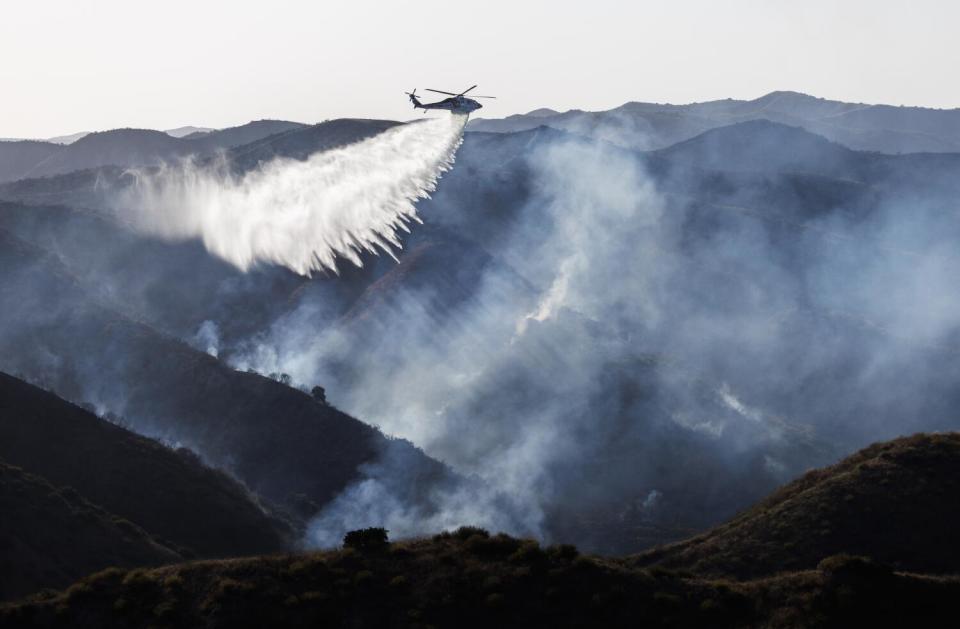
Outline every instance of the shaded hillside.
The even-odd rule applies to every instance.
[[[895,626],[926,626],[950,618],[960,587],[958,580],[898,574],[861,560],[838,557],[823,562],[817,570],[743,583],[708,580],[663,571],[629,568],[619,561],[580,556],[572,546],[541,548],[536,542],[465,528],[424,540],[303,555],[197,563],[146,570],[109,570],[87,577],[60,595],[0,608],[0,622],[9,627],[80,626],[112,627],[157,625],[164,626],[249,627],[276,626],[397,627],[736,627],[753,626],[776,627]]]
[[[62,204],[78,207],[99,207],[103,205],[108,190],[121,184],[126,177],[124,168],[116,166],[105,166],[100,168],[74,171],[69,173],[47,177],[26,178],[0,184],[0,200],[47,204]]]
[[[563,112],[552,112],[539,110],[526,114],[512,115],[502,119],[474,118],[468,125],[468,130],[477,132],[512,133],[528,131],[540,125],[638,150],[649,150],[658,149],[695,136],[717,125],[717,123],[701,116],[685,115],[670,108],[652,109],[639,103],[628,103],[620,107],[606,111],[590,112],[575,109]]]
[[[183,559],[174,549],[160,543],[138,526],[87,501],[71,488],[56,488],[46,480],[0,460],[0,575],[0,600],[9,600],[21,597],[43,588],[64,587],[85,574],[111,566],[129,567],[170,563]]]
[[[284,311],[291,296],[308,280],[283,268],[265,266],[245,273],[209,254],[200,242],[169,242],[139,235],[108,214],[67,207],[0,202],[0,226],[19,239],[49,251],[55,251],[86,291],[113,309],[181,339],[191,339],[206,321],[216,322],[217,339],[225,345],[255,332]]]
[[[337,119],[310,126],[301,125],[284,133],[248,143],[233,150],[229,156],[233,168],[238,172],[245,172],[276,157],[281,157],[304,160],[314,153],[349,144],[371,137],[399,124],[393,121],[360,119]]]
[[[44,177],[108,165],[119,166],[154,165],[188,153],[183,141],[159,131],[140,129],[118,129],[110,131],[92,133],[64,147],[59,151],[38,162],[26,172],[26,177]]]
[[[655,155],[676,162],[713,170],[738,170],[760,172],[789,172],[794,171],[824,173],[836,178],[853,177],[859,175],[851,165],[864,160],[860,155],[845,147],[797,127],[792,127],[763,120],[740,123],[708,131],[694,138],[656,152]]]
[[[25,177],[30,170],[38,163],[48,158],[62,150],[61,146],[50,142],[30,141],[0,141],[0,183],[16,180]]]
[[[749,101],[728,99],[683,105],[631,102],[607,111],[591,112],[576,110],[557,112],[539,110],[498,120],[477,118],[470,122],[470,130],[504,133],[522,131],[543,125],[641,150],[659,149],[686,140],[712,128],[753,120],[764,120],[801,127],[857,150],[891,153],[934,152],[960,152],[960,109],[942,110],[917,107],[897,107],[833,101],[789,91],[777,91]]]
[[[233,148],[263,139],[273,135],[285,133],[309,127],[302,123],[278,120],[260,120],[250,122],[240,126],[217,130],[211,130],[200,135],[193,135],[183,138],[190,151],[199,154],[208,154],[217,150]]]
[[[185,450],[175,452],[157,443],[109,423],[51,394],[4,374],[0,374],[0,458],[40,475],[56,485],[71,486],[87,499],[122,517],[132,521],[151,533],[196,556],[221,557],[279,551],[292,545],[295,534],[288,525],[270,516],[243,487],[223,473],[205,467],[195,455]]]
[[[809,472],[727,523],[697,537],[638,556],[635,564],[688,570],[698,574],[750,578],[788,571],[810,569],[826,557],[840,552],[866,556],[903,570],[918,572],[957,573],[960,569],[960,548],[955,541],[960,522],[960,433],[937,435],[917,435],[871,446],[830,467]]]
[[[410,463],[424,468],[419,483],[446,476],[445,469],[402,440],[388,440],[376,430],[302,392],[256,374],[237,372],[206,354],[107,309],[90,297],[53,256],[0,231],[0,276],[6,289],[0,309],[0,361],[4,370],[22,375],[75,402],[87,401],[122,415],[133,429],[193,448],[213,465],[226,468],[267,499],[305,510],[306,517],[357,478],[361,464],[373,462],[389,449],[409,452]]]
[[[408,239],[406,250],[398,264],[392,265],[382,277],[370,284],[345,313],[343,323],[353,327],[361,327],[365,323],[376,325],[387,325],[392,318],[402,316],[403,300],[416,296],[422,307],[439,319],[444,319],[466,300],[474,296],[478,285],[489,266],[500,264],[474,242],[462,238],[444,230],[429,226],[417,230],[416,236]],[[511,269],[504,267],[499,270],[510,277],[503,289],[508,292],[521,303],[532,304],[535,289]],[[355,330],[359,342],[370,332]]]
[[[868,184],[880,186],[886,190],[897,188],[903,193],[926,199],[935,194],[955,194],[959,189],[955,174],[960,171],[960,154],[916,154],[895,156],[852,150],[802,128],[761,120],[757,120],[716,128],[691,139],[649,154],[652,161],[665,160],[673,166],[684,165],[707,171],[739,171],[743,173],[775,173],[783,177],[814,176],[830,179],[794,183],[793,188],[806,190],[814,194],[837,184]],[[805,204],[812,215],[819,204],[808,200]]]

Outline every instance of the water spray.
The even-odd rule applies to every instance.
[[[187,160],[150,171],[134,169],[135,183],[119,200],[136,229],[172,240],[201,239],[210,252],[245,271],[259,263],[282,265],[304,276],[320,271],[337,271],[337,261],[344,257],[360,267],[362,252],[394,254],[401,246],[398,231],[409,231],[409,223],[418,221],[415,203],[435,191],[439,177],[452,166],[457,148],[461,144],[467,116],[455,114],[396,126],[367,140],[315,154],[303,161],[279,157],[242,176],[233,175],[225,158],[209,165]]]

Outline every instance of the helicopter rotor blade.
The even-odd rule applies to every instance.
[[[476,85],[475,85],[471,87],[458,94],[459,96],[463,96],[464,95],[472,90],[478,86]]]
[[[458,94],[453,93],[445,91],[437,90],[429,88],[425,88],[427,92],[428,91],[439,93],[451,96],[458,96]]]
[[[475,96],[471,96],[471,98],[484,98],[494,99],[498,98],[494,96],[489,96],[473,95]]]

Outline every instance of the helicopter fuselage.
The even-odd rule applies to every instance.
[[[468,114],[478,109],[483,108],[481,104],[475,100],[461,96],[455,96],[432,103],[422,103],[416,99],[413,106],[418,109],[431,110],[447,110],[455,113]]]

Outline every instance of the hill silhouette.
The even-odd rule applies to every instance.
[[[705,575],[751,578],[789,571],[812,569],[827,556],[842,553],[866,556],[904,571],[955,574],[960,570],[960,548],[953,542],[960,519],[957,498],[960,493],[960,433],[917,435],[871,446],[830,467],[809,472],[725,524],[694,538],[637,556],[637,565],[682,569]]]
[[[176,562],[183,559],[174,548],[159,542],[138,526],[89,502],[71,488],[57,488],[44,479],[0,460],[0,547],[0,601],[19,598],[43,588],[64,587],[84,575],[111,566],[132,567]]]
[[[734,170],[758,172],[808,172],[828,175],[836,178],[857,177],[855,164],[863,159],[861,155],[839,144],[798,127],[793,127],[764,120],[754,120],[709,130],[691,139],[658,151],[653,154],[678,163],[695,165],[700,168],[716,170]]]
[[[0,183],[17,180],[27,176],[30,170],[38,163],[48,158],[62,150],[61,146],[50,142],[30,141],[0,141]]]
[[[210,131],[201,135],[196,135],[184,138],[188,152],[204,155],[218,150],[227,149],[251,143],[273,135],[280,134],[309,127],[302,123],[278,120],[264,120],[250,122],[236,127]]]
[[[220,557],[276,552],[291,546],[295,534],[286,523],[270,516],[241,485],[223,473],[204,466],[196,455],[186,450],[175,451],[97,417],[53,395],[0,372],[0,459],[24,468],[59,486],[71,486],[85,498],[138,525],[185,554],[203,557]]]
[[[715,531],[640,557],[609,558],[581,555],[572,545],[549,546],[468,527],[422,539],[386,544],[381,530],[356,531],[347,536],[342,550],[217,562],[209,561],[150,569],[108,570],[85,578],[61,594],[0,608],[0,619],[12,626],[48,626],[64,622],[81,622],[106,627],[161,622],[173,626],[241,626],[326,624],[362,627],[396,626],[521,627],[643,626],[668,627],[826,627],[876,624],[882,626],[940,626],[951,617],[960,586],[958,577],[917,574],[925,569],[956,574],[960,564],[953,540],[960,513],[955,507],[960,435],[917,435],[871,446],[831,467],[809,473]]]
[[[140,129],[119,129],[110,131],[92,133],[66,146],[32,166],[27,173],[27,177],[43,177],[107,165],[120,166],[132,166],[136,165],[149,166],[184,155],[188,152],[184,142],[159,131]]]

